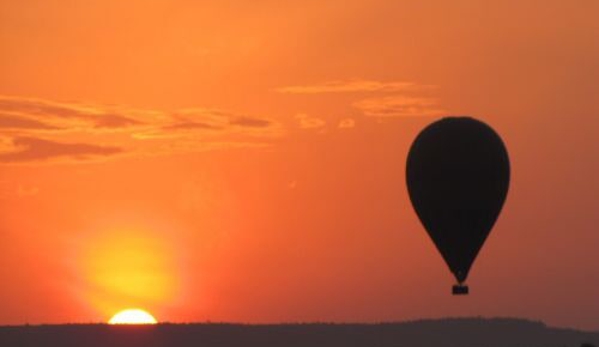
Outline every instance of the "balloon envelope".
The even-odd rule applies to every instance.
[[[411,201],[418,216],[442,256],[457,280],[461,284],[465,281],[474,261],[498,217],[507,195],[510,176],[509,160],[505,146],[497,133],[483,122],[466,117],[445,118],[430,125],[421,132],[413,143],[408,156],[406,171],[407,185]]]

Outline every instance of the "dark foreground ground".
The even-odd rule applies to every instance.
[[[424,347],[467,346],[488,347],[499,346],[503,347],[516,346],[528,347],[541,346],[571,347],[590,346],[599,347],[599,332],[584,332],[572,330],[549,328],[542,323],[511,319],[447,319],[411,322],[367,325],[363,324],[297,324],[275,325],[199,324],[161,324],[153,326],[110,326],[102,324],[88,325],[60,325],[0,327],[0,347],[23,346],[75,346],[79,347],[140,346],[200,346],[204,347],[223,346],[256,347],[349,347],[353,346],[376,347],[398,347],[405,346]]]

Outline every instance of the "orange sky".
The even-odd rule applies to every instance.
[[[107,321],[114,312],[131,306],[144,308],[163,321],[381,321],[469,315],[538,318],[552,325],[599,329],[598,204],[599,136],[599,2],[591,0],[567,1],[394,1],[372,0],[290,1],[1,0],[0,13],[0,324]],[[471,296],[451,297],[453,278],[411,209],[404,181],[405,161],[410,143],[423,127],[444,115],[472,115],[489,123],[505,138],[513,168],[511,189],[502,215],[470,274]]]

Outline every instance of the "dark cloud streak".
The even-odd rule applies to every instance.
[[[272,122],[268,120],[264,119],[249,117],[243,116],[242,116],[231,119],[229,123],[231,125],[235,125],[244,127],[257,128],[264,128],[268,127],[272,125]]]
[[[141,122],[124,116],[112,114],[106,114],[101,116],[95,116],[94,122],[96,128],[108,128],[112,129],[119,128],[124,128],[132,126],[141,125]]]
[[[13,97],[0,97],[0,111],[10,114],[17,115],[26,116],[30,118],[37,118],[41,123],[40,119],[69,120],[77,120],[86,122],[90,124],[92,128],[103,129],[112,129],[123,128],[131,126],[140,125],[140,121],[134,119],[124,115],[109,112],[104,108],[81,105],[65,104],[39,100]]]
[[[223,128],[218,126],[202,122],[190,121],[185,121],[183,122],[179,122],[172,124],[167,125],[160,128],[165,131],[180,130],[218,130]]]
[[[0,114],[0,129],[12,129],[35,130],[58,130],[59,128],[45,123],[40,121],[19,116],[12,115],[6,114]]]
[[[0,96],[0,163],[19,163],[41,161],[53,161],[58,158],[62,161],[79,161],[105,157],[116,157],[116,154],[148,154],[165,153],[169,151],[182,152],[204,151],[208,148],[218,148],[234,146],[251,147],[253,142],[262,145],[258,138],[272,138],[283,134],[282,128],[272,120],[211,108],[191,108],[171,111],[137,108],[120,105],[109,106],[79,103],[67,103],[31,98],[11,96]]]
[[[115,155],[123,152],[122,148],[111,146],[103,146],[81,143],[62,143],[39,138],[29,137],[19,137],[12,140],[15,150],[11,152],[0,154],[0,162],[9,163],[14,163],[34,161],[47,160],[59,157],[64,157],[80,161],[87,160],[97,157],[103,157]]]

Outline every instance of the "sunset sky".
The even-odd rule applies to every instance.
[[[556,326],[599,330],[599,1],[351,0],[218,1],[162,0],[0,0],[0,324],[105,322],[120,309],[142,307],[161,321],[303,322],[308,321],[365,322],[396,321],[453,316],[504,316],[537,319]],[[488,123],[503,137],[512,160],[512,182],[504,210],[471,271],[468,297],[451,296],[453,277],[415,215],[405,187],[405,163],[410,143],[426,125],[447,115],[471,115]]]

